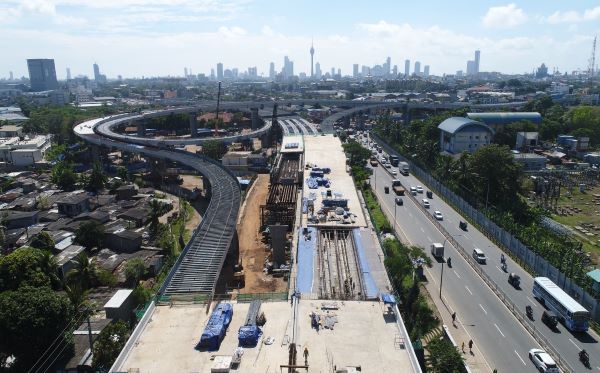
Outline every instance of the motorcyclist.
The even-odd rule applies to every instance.
[[[527,315],[532,315],[532,307],[529,305],[526,306],[526,311]]]
[[[504,264],[505,262],[505,257],[503,253],[502,252],[501,256],[500,260],[501,258],[501,263]]]
[[[580,360],[584,361],[584,362],[588,361],[589,357],[587,351],[584,349],[582,349],[579,354]]]
[[[449,265],[451,267],[452,264],[450,256],[447,260],[448,267]]]

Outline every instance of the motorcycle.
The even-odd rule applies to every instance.
[[[590,367],[589,356],[585,350],[583,350],[579,352],[579,358],[582,363],[586,368],[590,369]]]
[[[447,262],[448,267],[452,267],[452,262],[450,257],[449,259],[448,257]]]
[[[501,267],[504,272],[507,272],[507,266],[506,262],[503,262]]]
[[[526,308],[526,313],[527,317],[531,319],[532,321],[533,319],[533,311],[531,306],[527,305]]]

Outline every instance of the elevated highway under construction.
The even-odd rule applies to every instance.
[[[275,103],[227,103],[224,108],[250,110],[254,122],[250,132],[222,138],[227,143],[266,135],[271,131],[273,122],[258,117],[258,110],[273,107],[273,118],[285,136],[271,176],[271,185],[266,204],[260,208],[262,225],[271,228],[272,236],[279,230],[280,240],[270,239],[274,257],[282,263],[289,259],[293,269],[290,279],[291,308],[282,302],[264,303],[261,308],[269,322],[263,327],[264,337],[275,336],[279,342],[247,350],[240,366],[241,371],[279,371],[272,362],[281,367],[300,362],[290,358],[307,346],[311,348],[311,365],[324,371],[334,366],[361,366],[368,371],[421,371],[398,310],[387,309],[377,302],[381,293],[387,292],[390,286],[382,260],[383,254],[377,237],[365,211],[361,195],[356,191],[339,138],[332,136],[334,120],[348,117],[365,110],[402,106],[401,103],[365,103],[333,100],[330,104],[350,108],[317,125],[298,117],[277,118]],[[199,144],[207,140],[198,138],[160,139],[146,137],[141,124],[139,136],[126,136],[113,131],[117,125],[132,122],[143,123],[151,118],[176,112],[189,113],[212,109],[212,103],[190,107],[174,108],[146,113],[123,114],[82,123],[74,129],[78,136],[94,144],[186,164],[204,175],[211,189],[210,205],[200,224],[161,288],[159,299],[167,299],[170,305],[179,305],[177,297],[198,294],[207,295],[209,305],[227,253],[238,244],[235,227],[241,200],[239,185],[234,175],[219,164],[201,156],[174,149],[178,145]],[[181,307],[157,307],[153,302],[110,371],[210,371],[213,364],[210,353],[194,350],[206,318],[206,304]],[[228,334],[222,341],[221,355],[232,355],[236,338]],[[237,313],[248,305],[239,300],[234,303],[234,325],[243,324]],[[372,339],[373,346],[351,343],[358,335],[365,340]],[[311,99],[278,104],[311,104]],[[424,104],[403,104],[409,111]],[[323,100],[312,100],[325,105],[329,104]],[[190,122],[191,130],[197,124]]]

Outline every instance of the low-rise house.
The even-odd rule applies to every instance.
[[[126,252],[133,252],[140,249],[142,242],[142,233],[137,232],[126,229],[127,223],[122,221],[115,224],[109,225],[105,230],[105,236],[104,245],[111,250],[116,250]]]
[[[521,165],[523,171],[538,171],[544,169],[546,166],[547,158],[541,155],[533,153],[516,153],[518,154],[513,154],[513,158],[516,163]]]
[[[135,227],[142,227],[148,222],[150,218],[148,210],[141,208],[131,208],[118,215],[118,218],[133,222],[135,225]]]
[[[138,193],[137,188],[134,184],[130,184],[128,185],[124,185],[118,188],[117,187],[116,193],[118,201],[119,200],[126,200],[131,198],[137,194]]]
[[[82,213],[90,211],[90,204],[88,195],[85,193],[79,193],[77,194],[72,194],[65,197],[57,202],[58,209],[59,213],[72,217],[82,214]]]
[[[121,320],[128,321],[132,318],[133,304],[133,298],[132,296],[133,290],[129,289],[119,289],[104,306],[104,309],[106,313],[106,317],[115,320]]]
[[[63,279],[67,274],[75,265],[73,260],[81,253],[85,251],[85,247],[78,245],[70,245],[54,256],[54,257]]]
[[[6,216],[4,220],[4,224],[7,229],[24,228],[38,223],[39,219],[39,211],[35,210],[36,211],[9,211]]]
[[[56,373],[93,373],[92,361],[93,357],[90,347],[90,331],[91,333],[91,340],[93,344],[96,339],[105,327],[109,325],[112,321],[111,319],[91,319],[89,325],[87,322],[83,322],[73,333],[73,356],[67,361],[62,369],[57,369]]]

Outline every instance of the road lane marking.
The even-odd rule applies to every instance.
[[[528,296],[525,297],[536,307],[538,307],[538,305]]]
[[[487,312],[481,304],[479,304],[479,307],[483,310],[486,315],[487,315]]]
[[[432,242],[432,239],[428,236],[427,235],[427,240],[430,242]]]
[[[515,353],[519,358],[523,364],[524,365],[526,365],[525,361],[522,359],[516,350],[514,350]]]
[[[469,240],[471,239],[469,235],[465,234],[463,234],[463,238],[464,237]]]
[[[461,278],[459,274],[454,270],[453,271],[458,278],[460,279]]]
[[[580,351],[583,350],[570,338],[569,337],[569,341]]]
[[[499,333],[505,338],[505,336],[497,325],[497,324],[494,323],[495,326]]]
[[[465,287],[466,289],[472,296],[473,294],[470,289],[466,286]]]
[[[411,212],[409,212],[409,215],[412,219],[413,216]]]
[[[420,228],[421,232],[424,233],[425,233],[423,228],[421,226]]]

